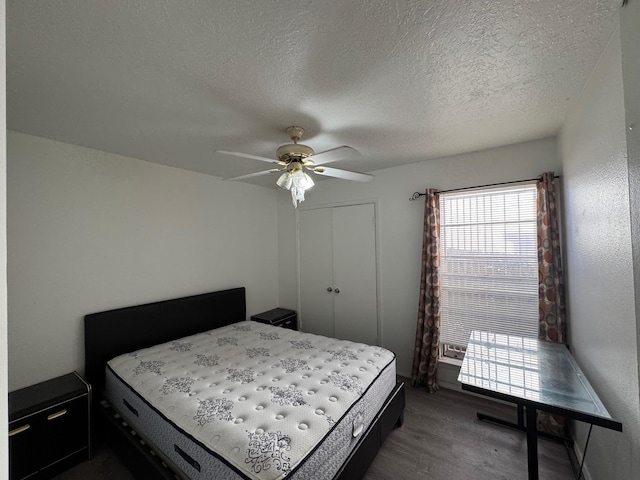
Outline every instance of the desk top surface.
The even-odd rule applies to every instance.
[[[510,398],[536,404],[542,408],[549,407],[569,414],[573,413],[593,419],[595,424],[600,424],[599,419],[604,421],[604,426],[621,430],[622,426],[612,418],[589,383],[565,345],[546,342],[533,339],[481,331],[472,331],[458,379],[462,384],[491,393],[496,393],[498,397]]]

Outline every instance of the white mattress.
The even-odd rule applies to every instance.
[[[299,332],[254,322],[243,322],[117,357],[108,363],[105,397],[140,434],[151,441],[177,467],[189,478],[198,479],[331,479],[359,440],[360,435],[372,421],[395,386],[395,355],[386,349]]]

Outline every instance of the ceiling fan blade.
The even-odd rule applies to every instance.
[[[256,172],[240,176],[228,178],[225,178],[225,180],[241,180],[260,176],[272,173],[280,172],[282,170],[276,169],[273,169],[269,170],[257,172]]]
[[[215,152],[229,155],[258,160],[271,163],[279,163],[275,160],[271,159],[265,157],[231,151],[218,150]]]
[[[332,149],[317,153],[311,156],[310,159],[315,165],[321,165],[332,162],[356,157],[361,155],[359,153],[356,149],[348,146],[341,146]]]
[[[321,175],[333,177],[349,180],[361,182],[368,182],[374,178],[374,176],[370,174],[349,171],[335,168],[327,167],[322,167],[311,170],[315,173]]]

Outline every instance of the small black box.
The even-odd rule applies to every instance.
[[[291,329],[293,330],[297,330],[297,316],[295,311],[281,308],[280,307],[251,316],[251,320]]]

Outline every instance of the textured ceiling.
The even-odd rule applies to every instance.
[[[335,162],[331,166],[367,172],[381,168],[555,135],[573,99],[578,95],[617,25],[621,0],[557,0],[379,1],[257,0],[201,1],[7,0],[7,123],[13,130],[222,177],[239,175],[269,168],[268,163],[216,154],[221,149],[271,157],[279,145],[288,142],[286,126],[302,125],[307,131],[303,140],[318,152],[341,145],[353,146],[362,155]],[[273,176],[251,181],[261,184],[274,184]]]

